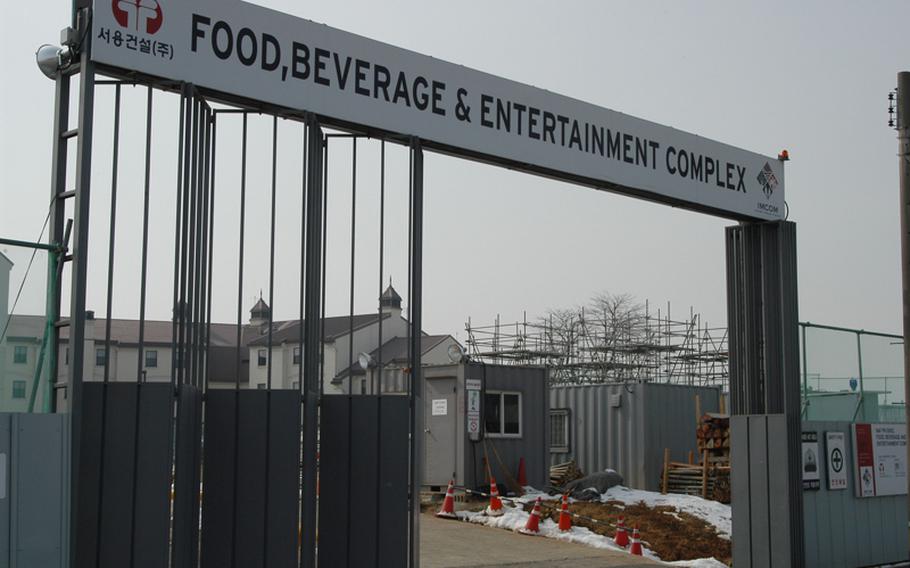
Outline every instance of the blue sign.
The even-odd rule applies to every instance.
[[[856,391],[858,386],[858,380],[855,378],[851,378],[849,381],[849,386],[852,391]]]

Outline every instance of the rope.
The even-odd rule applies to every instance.
[[[24,275],[12,307],[9,313],[14,314],[26,281],[30,272],[34,260],[38,250],[37,248],[34,248]],[[51,207],[53,204],[53,200],[49,205],[48,212],[43,224],[42,228],[36,243],[40,243],[43,238],[51,213]],[[5,323],[3,331],[0,334],[0,343],[2,343],[6,336],[12,319],[10,316]]]

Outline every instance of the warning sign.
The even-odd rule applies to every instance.
[[[819,457],[819,449],[817,432],[802,432],[802,481],[804,490],[818,490],[820,486]]]
[[[826,432],[826,439],[827,470],[828,478],[828,490],[840,490],[847,489],[847,471],[845,447],[845,434],[842,432]]]
[[[856,462],[855,474],[857,487],[856,493],[858,497],[886,496],[907,494],[907,426],[903,424],[853,424],[854,450]]]

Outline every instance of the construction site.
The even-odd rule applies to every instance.
[[[598,296],[590,306],[558,310],[530,321],[502,322],[498,315],[492,324],[479,325],[469,319],[465,326],[467,354],[474,360],[492,364],[544,366],[550,370],[550,385],[583,385],[643,380],[679,385],[728,387],[727,326],[713,327],[690,307],[688,317],[672,319],[670,303],[655,310],[649,302],[638,303],[629,295],[611,296]]]

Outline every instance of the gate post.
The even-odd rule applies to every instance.
[[[796,228],[791,221],[768,223],[744,223],[726,229],[728,320],[729,334],[731,415],[783,415],[785,441],[771,438],[764,449],[749,446],[733,448],[731,465],[733,489],[734,563],[747,566],[776,559],[787,561],[789,566],[799,567],[804,565],[804,536],[800,449],[801,425],[797,285]],[[768,473],[754,480],[750,479],[751,461]],[[771,539],[767,530],[751,531],[752,526],[757,523],[776,526]],[[770,517],[782,504],[786,504],[787,518]],[[785,463],[768,463],[768,456],[786,456]],[[737,440],[748,440],[748,432],[734,432],[730,435]],[[786,495],[771,494],[771,486],[786,487]],[[731,420],[731,429],[742,425],[745,421]]]
[[[409,257],[410,261],[409,323],[410,383],[410,410],[411,414],[410,459],[410,522],[409,540],[410,550],[409,567],[420,568],[420,494],[422,482],[424,428],[424,414],[421,349],[422,323],[422,256],[423,218],[423,152],[419,139],[412,139],[410,146],[411,156],[411,191],[410,224],[411,228]]]
[[[303,444],[301,514],[301,538],[300,565],[305,568],[316,567],[317,467],[317,447],[318,409],[320,400],[321,372],[321,324],[322,288],[323,184],[324,174],[323,170],[324,138],[319,122],[312,115],[307,118],[308,150],[306,180],[306,228],[304,292],[304,312],[303,385]]]

